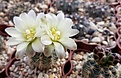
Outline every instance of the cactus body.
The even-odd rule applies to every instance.
[[[87,60],[84,64],[83,66],[83,70],[82,73],[84,78],[119,78],[119,73],[117,63],[121,62],[120,61],[121,56],[120,55],[116,53],[112,53],[109,49],[103,48],[98,46],[98,48],[97,46],[94,50],[94,54],[90,55],[89,55]]]
[[[113,66],[105,67],[100,66],[94,59],[95,58],[89,58],[87,62],[83,65],[83,70],[82,75],[83,73],[83,78],[119,78],[119,73],[117,69],[117,66]]]
[[[36,53],[31,59],[31,60],[30,64],[37,67],[38,69],[42,70],[46,70],[50,69],[53,65],[56,60],[57,62],[57,57],[53,52],[53,55],[48,57],[47,57],[42,53]]]

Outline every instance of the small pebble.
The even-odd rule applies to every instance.
[[[83,68],[82,67],[79,63],[79,65],[76,65],[76,70],[79,71]]]
[[[103,44],[107,46],[108,44],[108,42],[106,41],[102,41]]]
[[[95,37],[90,41],[96,43],[100,43],[101,41],[102,40],[98,37]]]
[[[73,56],[73,59],[76,60],[81,60],[82,59],[82,55],[76,54],[78,55]]]
[[[49,78],[48,74],[44,74],[44,78]]]

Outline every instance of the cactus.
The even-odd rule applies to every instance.
[[[35,66],[39,68],[37,69],[43,70],[47,70],[51,68],[57,60],[58,58],[56,54],[55,53],[54,51],[52,56],[47,57],[42,53],[37,53],[31,58],[32,60],[31,59],[30,64]]]
[[[117,63],[121,62],[120,61],[121,56],[119,54],[115,53],[113,53],[108,49],[103,48],[98,46],[98,48],[97,46],[94,50],[94,54],[89,55],[87,60],[84,64],[83,66],[83,70],[82,73],[84,78],[119,78],[119,73]]]

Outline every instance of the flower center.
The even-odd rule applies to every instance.
[[[58,41],[60,38],[60,31],[57,31],[56,28],[51,28],[51,32],[54,38],[53,37],[53,41]]]
[[[35,37],[34,38],[35,33],[35,29],[33,28],[29,29],[26,29],[24,33],[24,38],[25,36],[26,41],[32,41]]]

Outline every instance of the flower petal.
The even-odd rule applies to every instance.
[[[18,17],[14,17],[13,20],[15,24],[15,29],[16,27],[17,31],[22,32],[23,30],[22,25],[21,25],[23,21],[22,20],[22,19]]]
[[[16,45],[22,42],[23,41],[17,41],[16,38],[12,37],[10,37],[10,38],[6,43],[6,45]]]
[[[63,20],[64,18],[64,13],[62,12],[60,12],[57,16],[59,22]]]
[[[40,22],[41,18],[42,18],[46,15],[43,13],[39,13],[37,16],[36,20]]]
[[[13,27],[8,27],[10,28],[6,28],[5,30],[10,36],[15,37],[19,37],[21,34]]]
[[[17,51],[22,51],[20,50],[26,49],[29,43],[28,42],[24,42],[20,44],[17,46]]]
[[[37,27],[36,30],[35,38],[36,37],[40,37],[46,33],[44,28]]]
[[[34,50],[32,49],[32,45],[28,45],[26,51],[26,55],[30,57],[33,57],[35,54]]]
[[[74,40],[70,38],[64,38],[66,39],[61,39],[60,42],[68,49],[72,50],[76,50],[77,48],[77,46]]]
[[[48,20],[48,24],[49,24],[51,25],[49,26],[56,27],[58,23],[58,20],[57,16],[51,13],[47,13],[49,14],[46,14],[46,19]]]
[[[45,46],[44,54],[47,58],[48,57],[53,54],[54,50],[54,45],[48,45],[50,46]]]
[[[44,45],[48,45],[52,44],[52,42],[49,36],[47,35],[45,35],[41,37],[41,41]]]
[[[17,42],[18,41],[24,42],[25,40],[25,39],[21,34],[21,36],[16,38]]]
[[[67,32],[71,32],[70,33],[69,37],[71,37],[79,33],[80,32],[76,29],[71,29]]]
[[[27,21],[28,17],[29,16],[25,13],[21,13],[19,17],[24,21]]]
[[[61,21],[60,21],[58,25],[58,29],[65,31],[66,30],[70,29],[73,25],[73,23],[71,19],[67,18],[65,19],[64,19]]]
[[[35,52],[43,52],[44,50],[44,46],[40,40],[41,39],[37,39],[32,43],[32,47]]]
[[[23,58],[24,54],[25,56],[25,49],[24,49],[20,51],[17,51],[15,55],[16,59],[20,59]]]
[[[32,19],[30,18],[29,17],[26,13],[22,13],[21,15],[20,13],[20,17],[22,20],[21,25],[23,29],[26,29],[29,25],[32,26],[30,24],[34,23],[29,21]]]
[[[59,59],[60,58],[61,59],[65,57],[66,52],[65,52],[64,48],[60,43],[54,42],[55,51]]]
[[[28,13],[29,16],[35,19],[36,19],[36,15],[34,11],[35,10],[30,10]]]

